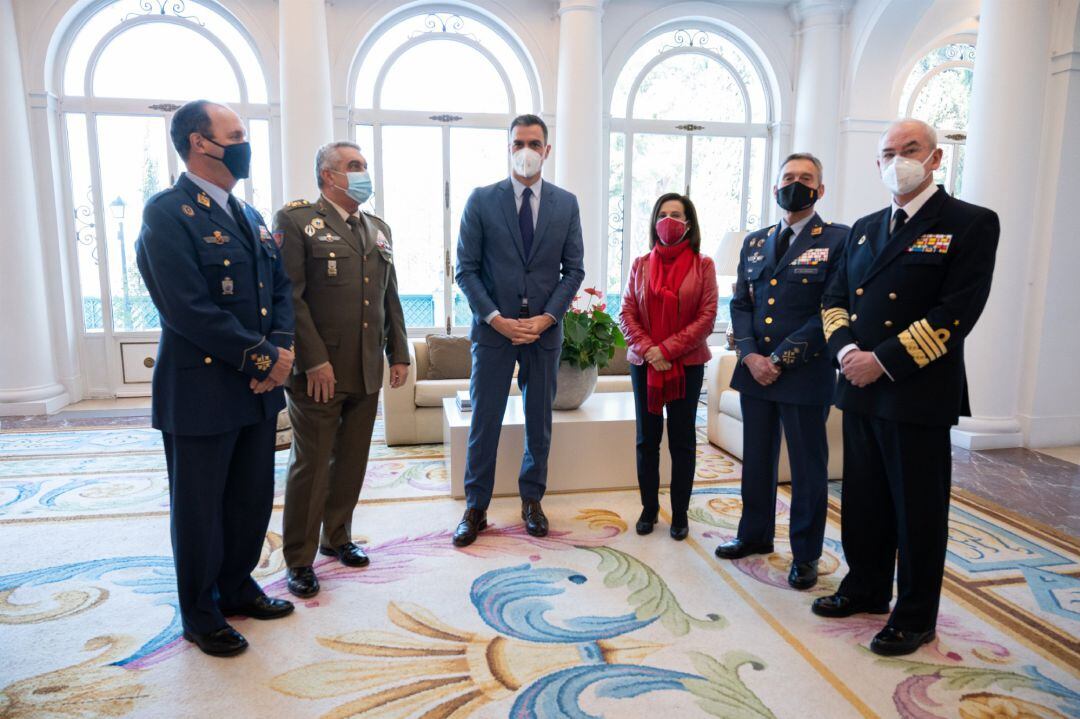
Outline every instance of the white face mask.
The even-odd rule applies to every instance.
[[[512,166],[515,173],[520,176],[526,178],[532,178],[540,171],[543,160],[541,154],[530,148],[526,147],[515,151],[512,155]]]
[[[897,155],[890,164],[884,166],[881,170],[881,178],[886,187],[895,195],[905,195],[915,190],[922,182],[928,173],[924,166],[934,157],[932,152],[923,162]]]

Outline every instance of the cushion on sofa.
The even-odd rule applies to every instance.
[[[428,334],[426,338],[428,353],[428,365],[426,379],[433,380],[459,380],[471,378],[471,342],[468,337],[459,337],[437,334]]]
[[[742,422],[742,412],[739,392],[732,390],[726,390],[721,393],[719,401],[719,412],[728,415]]]
[[[630,371],[627,356],[627,349],[616,347],[614,355],[607,366],[598,371],[599,376],[624,375],[629,375]]]

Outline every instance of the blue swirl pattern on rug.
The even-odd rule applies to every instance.
[[[632,698],[648,693],[667,690],[686,691],[684,680],[702,679],[698,676],[654,667],[619,664],[601,664],[568,668],[543,677],[524,689],[515,702],[509,715],[511,719],[534,719],[538,717],[559,717],[567,719],[602,719],[584,711],[580,706],[581,695],[595,684],[597,697],[621,699]]]
[[[632,613],[613,617],[583,616],[565,620],[565,626],[558,626],[548,621],[544,615],[555,607],[541,597],[563,595],[566,589],[558,584],[566,582],[580,586],[588,580],[580,574],[563,568],[536,568],[528,564],[488,571],[475,580],[471,589],[470,598],[481,618],[493,629],[503,634],[528,641],[554,643],[587,642],[614,637],[647,626],[655,621],[656,617],[640,620]]]

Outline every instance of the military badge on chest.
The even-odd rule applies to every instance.
[[[338,273],[337,259],[329,259],[327,262],[327,277],[336,277]]]
[[[913,253],[947,254],[952,238],[952,234],[924,234],[916,239],[914,243],[908,247],[907,252]]]
[[[225,296],[234,296],[234,280],[230,277],[226,276],[222,281],[221,285],[222,295]]]

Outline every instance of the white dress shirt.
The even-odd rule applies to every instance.
[[[906,222],[910,222],[926,203],[939,189],[935,182],[931,184],[902,207],[896,203],[895,197],[891,205],[890,235],[894,229],[896,214],[902,208],[907,216]],[[842,364],[843,358],[851,351],[859,349],[855,343],[850,343],[842,348],[837,355],[837,361]],[[885,374],[891,380],[893,379],[875,354],[875,358]]]

